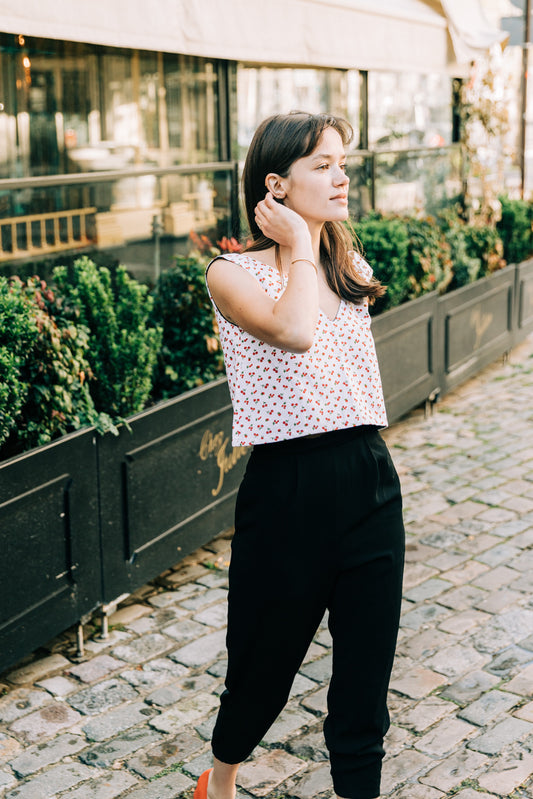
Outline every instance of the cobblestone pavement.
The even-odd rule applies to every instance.
[[[382,795],[391,799],[533,797],[533,340],[532,336],[504,364],[498,362],[440,402],[431,418],[415,412],[385,433],[403,482],[408,539],[403,618],[390,695],[392,726],[388,735]],[[48,649],[1,678],[7,691],[0,701],[0,794],[6,799],[114,799],[168,799],[191,795],[197,775],[210,763],[209,740],[224,676],[225,603],[230,540],[221,536],[132,597],[112,616],[110,640],[100,642],[88,626],[87,659],[77,664],[72,657],[72,632],[55,640]],[[295,681],[288,706],[239,773],[239,797],[329,797],[333,795],[321,731],[331,659],[330,640],[325,622],[320,628]]]

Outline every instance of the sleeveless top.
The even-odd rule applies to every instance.
[[[293,353],[272,346],[256,338],[225,318],[216,306],[208,289],[218,325],[233,408],[232,446],[244,446],[267,443],[362,425],[387,426],[387,419],[367,300],[358,305],[341,300],[336,316],[333,321],[320,310],[312,347],[304,353]],[[230,253],[221,256],[240,266],[255,277],[265,292],[274,300],[279,299],[285,288],[277,268],[266,265],[247,254]],[[372,269],[361,256],[353,252],[354,265],[366,281],[372,276]]]

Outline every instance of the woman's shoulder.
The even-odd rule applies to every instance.
[[[350,250],[349,254],[355,269],[358,274],[365,282],[369,282],[373,276],[373,269],[363,256],[357,250]]]

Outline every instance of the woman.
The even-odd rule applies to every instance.
[[[351,239],[342,223],[348,218],[348,177],[345,170],[345,147],[353,134],[347,122],[334,116],[293,113],[269,118],[256,130],[243,173],[247,214],[253,241],[244,254],[220,256],[208,266],[207,280],[220,331],[234,412],[233,445],[254,445],[237,500],[229,579],[228,672],[212,742],[214,765],[199,778],[194,799],[234,799],[238,764],[249,756],[285,705],[295,676],[326,610],[333,643],[333,664],[324,731],[336,795],[345,799],[374,799],[379,793],[383,737],[389,725],[386,696],[395,647],[400,607],[404,537],[398,476],[378,430],[387,424],[367,304],[384,291],[361,256],[350,251]]]

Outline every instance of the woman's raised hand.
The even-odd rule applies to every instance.
[[[309,229],[304,219],[296,212],[275,200],[271,192],[267,192],[265,199],[259,202],[255,209],[255,221],[264,235],[281,245],[291,248],[303,237],[310,237]]]

